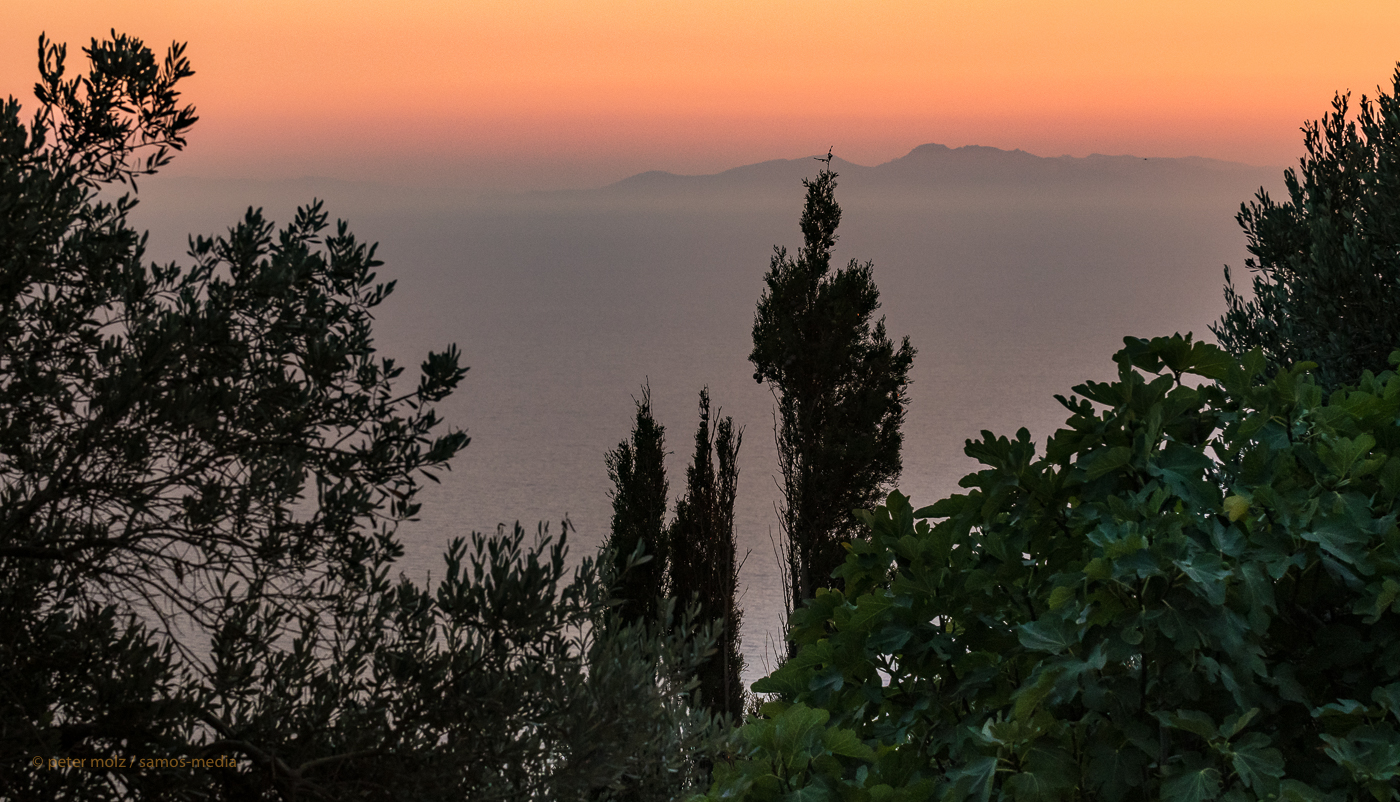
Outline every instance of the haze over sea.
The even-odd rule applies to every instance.
[[[425,352],[457,343],[470,370],[461,389],[439,407],[441,416],[473,437],[451,472],[424,491],[421,519],[402,525],[403,572],[417,579],[441,573],[441,555],[452,538],[520,521],[528,528],[567,516],[577,530],[570,556],[591,555],[607,534],[612,510],[604,454],[628,435],[642,384],[650,382],[656,418],[666,427],[672,499],[683,491],[701,387],[745,430],[736,516],[743,568],[744,648],[750,682],[774,664],[784,602],[773,546],[778,527],[772,396],[747,361],[754,311],[774,244],[797,250],[804,177],[815,177],[819,164],[806,157],[744,166],[710,177],[645,173],[599,189],[490,195],[308,178],[269,182],[154,177],[143,182],[133,224],[151,231],[148,258],[185,263],[186,235],[222,233],[252,204],[280,224],[316,196],[362,240],[379,242],[380,279],[398,281],[397,290],[379,310],[376,329],[381,354],[399,360],[411,381]],[[927,145],[874,168],[835,160],[842,216],[836,259],[873,260],[889,334],[909,336],[916,350],[899,488],[919,507],[957,490],[957,480],[977,467],[961,449],[984,428],[1008,436],[1024,425],[1039,445],[1068,415],[1052,396],[1088,379],[1108,379],[1123,337],[1192,332],[1201,340],[1222,312],[1222,264],[1247,283],[1245,241],[1233,215],[1261,186],[1278,196],[1283,169],[1209,160],[1104,156],[1043,158],[1020,151]]]

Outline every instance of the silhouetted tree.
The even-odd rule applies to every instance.
[[[883,318],[871,325],[872,317],[880,305],[871,262],[852,262],[832,274],[830,262],[841,211],[834,197],[837,174],[830,169],[830,152],[816,180],[804,180],[806,203],[799,223],[805,240],[795,259],[776,246],[754,320],[752,361],[757,382],[768,382],[778,403],[777,440],[784,495],[782,514],[789,611],[814,594],[846,556],[841,544],[857,534],[858,524],[851,511],[875,506],[900,473],[901,426],[907,401],[908,373],[915,353],[906,336],[897,350],[887,336]]]
[[[1378,373],[1387,368],[1387,357],[1400,342],[1400,96],[1400,70],[1397,66],[1390,95],[1381,90],[1374,103],[1363,96],[1356,121],[1347,120],[1349,95],[1336,95],[1329,115],[1303,126],[1306,154],[1300,161],[1300,170],[1285,171],[1288,200],[1278,204],[1263,190],[1235,217],[1247,235],[1253,299],[1247,299],[1237,291],[1225,268],[1227,312],[1211,329],[1223,347],[1237,357],[1259,347],[1274,371],[1303,360],[1319,364],[1314,374],[1325,388],[1357,381],[1366,368]]]
[[[417,512],[420,485],[468,444],[464,431],[442,431],[434,409],[464,378],[455,347],[427,355],[416,383],[374,349],[373,312],[393,288],[375,281],[376,252],[312,204],[279,231],[253,209],[223,237],[193,239],[190,267],[146,263],[143,236],[127,223],[133,197],[104,200],[99,191],[153,172],[182,146],[194,109],[178,104],[177,83],[192,73],[179,44],[160,63],[139,39],[116,35],[88,48],[88,74],[65,77],[65,49],[40,38],[39,110],[26,126],[12,97],[0,109],[0,799],[452,800],[578,799],[591,789],[672,799],[696,779],[714,727],[685,697],[711,641],[687,628],[601,626],[614,605],[591,559],[571,567],[561,538],[526,544],[524,530],[453,540],[436,587],[423,589],[393,569],[402,549],[395,528]],[[35,758],[83,761],[72,769],[31,763]]]
[[[743,713],[742,658],[739,648],[742,613],[737,604],[738,565],[736,555],[734,512],[738,473],[736,459],[742,440],[742,431],[736,431],[731,417],[721,418],[711,430],[710,401],[707,388],[700,393],[700,422],[696,432],[694,460],[688,468],[686,495],[677,502],[675,519],[671,527],[671,593],[679,605],[698,600],[700,624],[709,623],[718,628],[717,652],[698,669],[702,702],[712,711],[740,719]]]
[[[659,603],[665,592],[665,576],[668,563],[668,535],[665,520],[668,497],[668,485],[664,465],[664,429],[652,416],[650,389],[646,386],[637,402],[636,417],[630,440],[624,440],[606,458],[608,473],[614,484],[612,529],[606,547],[612,558],[613,594],[623,601],[620,611],[621,620],[631,622],[656,620]]]

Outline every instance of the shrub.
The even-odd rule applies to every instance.
[[[1064,404],[1072,415],[1039,454],[1028,433],[969,441],[965,451],[986,466],[960,482],[968,490],[917,510],[899,493],[862,517],[870,536],[850,542],[841,590],[824,590],[793,619],[798,655],[753,687],[779,696],[741,730],[743,760],[718,767],[710,799],[989,800],[1394,799],[1400,786],[1400,529],[1396,525],[1400,487],[1400,376],[1388,371],[1326,396],[1302,363],[1264,380],[1265,359],[1255,351],[1238,362],[1217,347],[1180,337],[1124,341],[1116,382],[1081,384]]]

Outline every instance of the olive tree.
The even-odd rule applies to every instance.
[[[1303,128],[1305,152],[1297,168],[1285,171],[1286,198],[1278,202],[1263,191],[1237,215],[1252,255],[1244,265],[1252,273],[1249,294],[1237,289],[1226,268],[1226,314],[1210,328],[1224,348],[1238,356],[1258,347],[1272,368],[1281,369],[1301,361],[1317,362],[1315,375],[1326,388],[1356,381],[1363,370],[1383,371],[1387,356],[1400,342],[1400,71],[1398,67],[1389,93],[1379,89],[1374,101],[1363,96],[1354,120],[1349,113],[1349,95],[1338,95],[1322,120],[1307,123]]]
[[[398,524],[417,513],[417,490],[469,443],[465,432],[443,428],[433,408],[465,377],[455,347],[426,356],[415,384],[373,347],[373,313],[394,287],[375,278],[376,252],[313,202],[280,229],[252,209],[222,236],[191,238],[189,267],[147,263],[143,237],[127,223],[136,198],[114,192],[165,165],[197,117],[179,101],[178,83],[193,73],[180,44],[159,61],[139,39],[116,34],[87,48],[89,73],[66,78],[65,48],[40,39],[39,110],[26,125],[13,97],[0,108],[0,633],[0,796],[16,799],[608,799],[624,788],[648,798],[669,798],[691,781],[715,731],[709,718],[684,702],[709,639],[677,628],[605,625],[615,605],[592,560],[567,569],[563,533],[526,544],[523,529],[456,539],[433,588],[394,578]]]

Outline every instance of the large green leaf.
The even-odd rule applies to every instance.
[[[1233,571],[1225,566],[1219,555],[1209,552],[1196,552],[1185,560],[1178,560],[1173,563],[1194,583],[1193,590],[1202,596],[1213,606],[1219,606],[1224,604],[1226,589],[1224,580],[1232,575]]]
[[[1272,746],[1269,737],[1261,733],[1248,733],[1233,744],[1232,766],[1245,784],[1262,795],[1267,789],[1271,789],[1284,774],[1285,764],[1281,752]]]
[[[1047,615],[1035,620],[1018,626],[1018,638],[1022,646],[1028,649],[1058,655],[1073,649],[1079,642],[1078,626],[1055,615]]]
[[[1164,722],[1167,726],[1196,734],[1208,742],[1218,737],[1218,728],[1209,714],[1201,711],[1180,709],[1173,713],[1159,713],[1158,718]]]
[[[1202,766],[1186,770],[1165,780],[1162,787],[1162,802],[1206,802],[1217,797],[1221,788],[1222,780],[1219,770],[1210,766]]]
[[[1376,439],[1369,434],[1364,432],[1355,438],[1339,437],[1318,445],[1319,456],[1326,467],[1339,477],[1346,476],[1357,462],[1376,446]]]
[[[1311,785],[1292,779],[1284,779],[1280,785],[1280,798],[1289,802],[1332,802],[1339,797],[1321,792]]]
[[[1369,533],[1357,526],[1349,517],[1342,515],[1327,515],[1316,520],[1312,529],[1301,534],[1303,539],[1317,543],[1323,550],[1350,565],[1357,565],[1365,562],[1365,546],[1370,538]]]
[[[827,689],[838,691],[843,687],[844,677],[842,669],[835,664],[817,672],[814,672],[809,682],[809,690],[817,692]]]
[[[913,636],[913,631],[906,625],[898,623],[891,623],[886,625],[868,639],[866,645],[870,651],[879,654],[896,654]]]
[[[1378,703],[1393,717],[1400,721],[1400,683],[1394,683],[1376,688],[1372,691],[1372,700]]]
[[[1092,748],[1088,774],[1090,782],[1107,802],[1116,802],[1130,798],[1130,793],[1141,786],[1149,759],[1143,752],[1130,744],[1115,746],[1097,742]]]
[[[1046,698],[1054,691],[1056,681],[1064,671],[1055,669],[1042,669],[1034,683],[1024,686],[1016,692],[1013,713],[1014,719],[1025,720],[1029,718]]]
[[[844,631],[869,631],[884,617],[893,600],[889,595],[881,593],[862,595],[856,599],[854,608],[838,608],[833,618],[837,626]]]
[[[1049,603],[1051,610],[1056,610],[1075,598],[1077,594],[1077,588],[1073,586],[1058,586],[1053,589],[1050,596]]]
[[[835,802],[838,798],[831,790],[821,785],[813,783],[801,786],[782,797],[782,802]]]
[[[944,778],[950,784],[941,797],[942,802],[960,802],[970,799],[980,802],[990,802],[993,793],[997,759],[991,756],[978,756],[963,766],[947,773]]]
[[[1218,510],[1221,506],[1221,493],[1218,487],[1205,479],[1205,472],[1214,466],[1214,461],[1200,451],[1177,442],[1168,442],[1157,457],[1148,464],[1148,473],[1155,477],[1160,477],[1177,496],[1200,507]]]
[[[1053,784],[1035,772],[1025,771],[1009,775],[1004,782],[1005,792],[1009,794],[1012,799],[1018,802],[1057,802],[1060,798],[1060,787]]]
[[[1026,800],[1030,802],[1054,802],[1064,798],[1066,792],[1075,786],[1079,778],[1076,764],[1068,754],[1062,751],[1042,748],[1031,748],[1023,762],[1024,770],[1006,777],[1004,788],[1017,800]]]
[[[1117,446],[1093,453],[1080,464],[1086,471],[1087,479],[1094,480],[1129,465],[1132,457],[1132,449],[1121,446]]]
[[[831,715],[827,710],[811,708],[804,704],[798,703],[778,716],[774,723],[773,737],[775,747],[780,755],[790,760],[799,759],[807,755],[819,732]]]
[[[873,760],[875,755],[873,750],[867,745],[861,741],[853,730],[832,727],[823,732],[823,743],[826,749],[833,754],[865,760]]]

